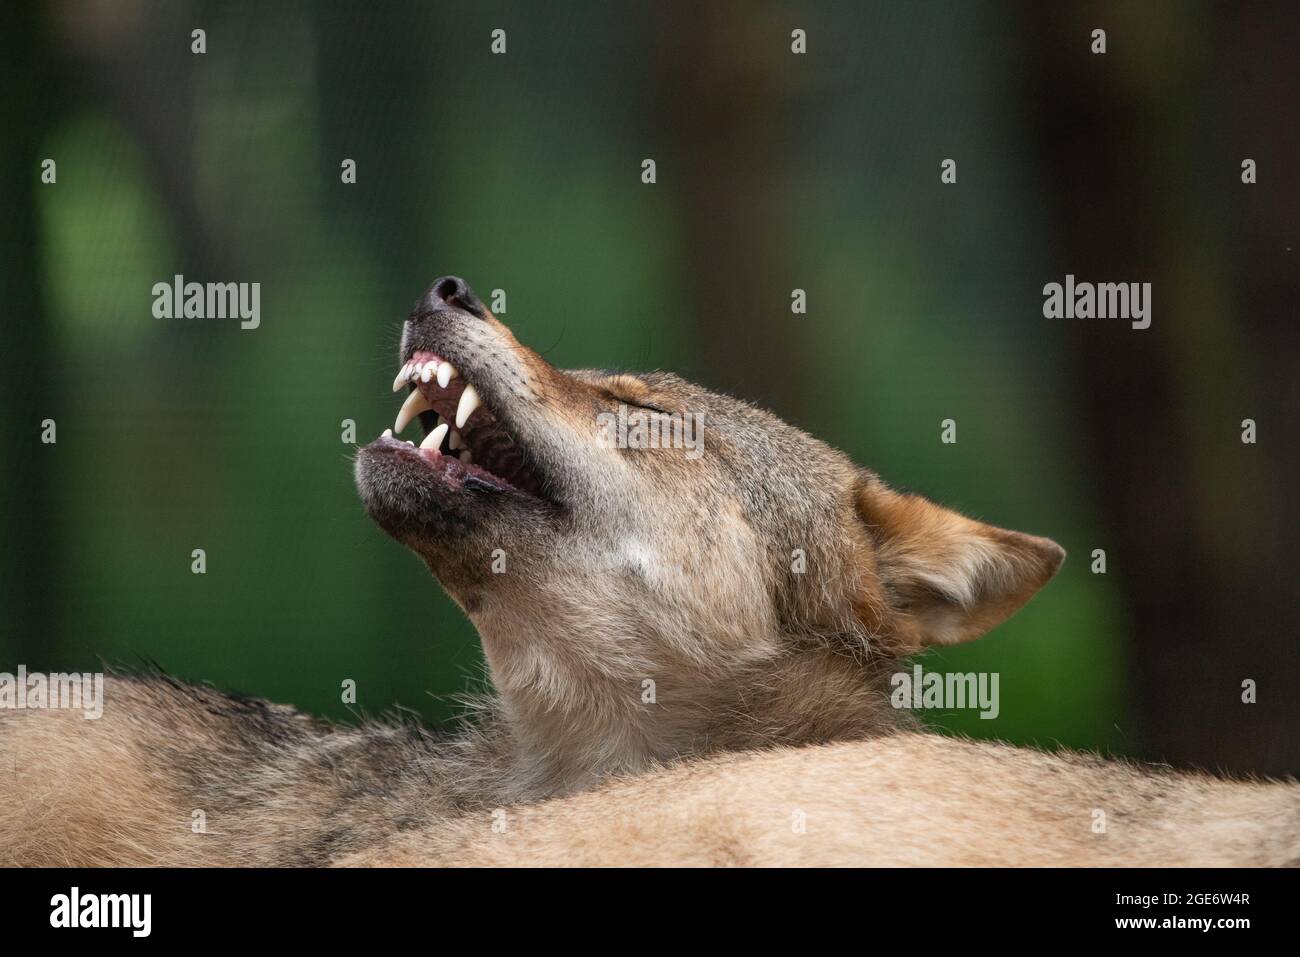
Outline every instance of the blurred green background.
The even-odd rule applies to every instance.
[[[364,713],[399,704],[441,721],[484,671],[474,632],[416,559],[373,528],[356,499],[341,421],[353,418],[363,443],[392,423],[398,326],[429,280],[449,272],[508,295],[504,321],[557,365],[666,368],[762,403],[902,485],[996,524],[1054,537],[1072,554],[1061,575],[1017,617],[977,643],[930,656],[927,667],[1000,672],[1001,716],[936,715],[938,724],[962,732],[1259,771],[1300,771],[1297,542],[1297,122],[1295,7],[1197,4],[847,4],[161,3],[7,3],[3,39],[4,487],[2,670],[158,665],[170,672],[352,721],[339,684],[354,678]],[[1082,280],[1153,282],[1154,326],[1043,319],[1041,286],[1071,272]],[[151,286],[178,273],[193,281],[261,282],[261,328],[242,332],[236,322],[154,319]],[[807,290],[808,314],[790,314],[791,289]],[[942,419],[958,421],[958,444],[939,443]],[[1241,184],[1242,158],[1257,160],[1259,184]],[[941,160],[957,159],[958,184],[940,183]],[[1240,443],[1244,417],[1258,420],[1258,444]],[[1241,704],[1241,681],[1258,681],[1259,703]],[[1090,573],[1092,549],[1107,550],[1107,575]],[[58,444],[40,444],[44,418],[57,420]],[[192,549],[207,550],[207,575],[191,574]],[[790,52],[793,28],[807,30],[808,54]],[[1109,34],[1104,57],[1088,51],[1096,27]],[[658,183],[641,184],[642,159],[656,160]],[[494,28],[506,29],[507,54],[489,52]],[[57,161],[57,183],[40,182],[42,159]],[[357,161],[357,183],[339,182],[344,158]],[[191,53],[192,29],[206,30],[207,54]]]

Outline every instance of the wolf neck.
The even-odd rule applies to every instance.
[[[892,708],[889,701],[889,677],[900,665],[889,659],[867,664],[825,648],[750,664],[730,674],[682,674],[661,676],[653,685],[626,675],[584,673],[578,694],[557,697],[555,684],[519,680],[518,672],[492,667],[511,756],[516,797],[531,799],[585,790],[611,774],[632,773],[687,757],[720,751],[854,739],[917,727],[909,713]]]

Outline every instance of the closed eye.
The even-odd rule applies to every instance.
[[[613,400],[628,406],[643,409],[661,414],[667,415],[671,414],[666,410],[658,406],[642,401],[635,401],[612,392],[607,391],[607,395]]]

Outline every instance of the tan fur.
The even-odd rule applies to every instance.
[[[282,707],[156,676],[109,678],[101,720],[54,712],[0,713],[0,851],[16,862],[51,864],[306,864],[384,862],[922,863],[1148,861],[1277,862],[1295,858],[1295,790],[1292,786],[1239,784],[913,734],[914,719],[889,705],[889,676],[920,648],[973,639],[1014,613],[1057,572],[1065,553],[1048,539],[997,528],[893,489],[840,453],[762,410],[669,375],[560,371],[523,345],[457,279],[435,282],[406,324],[401,355],[436,351],[473,383],[515,449],[535,463],[544,494],[483,493],[433,479],[427,463],[401,442],[379,440],[358,450],[356,477],[362,501],[379,526],[422,559],[479,630],[495,692],[473,726],[448,739],[400,722],[337,728]],[[627,402],[705,417],[704,454],[694,459],[679,449],[618,449],[601,443],[598,417]],[[792,803],[810,814],[807,835],[780,831]],[[519,818],[503,837],[481,829],[501,807]],[[1192,850],[1171,840],[1175,825],[1195,831],[1206,843]],[[1112,830],[1099,842],[1090,831],[1092,809],[1106,811]],[[735,752],[846,741],[857,743],[735,757]],[[1260,832],[1265,812],[1280,823],[1270,836]],[[505,574],[493,569],[497,549],[508,557]]]
[[[457,802],[453,783],[436,771],[409,782],[388,767],[389,794],[357,790],[351,807],[294,759],[374,747],[353,729],[331,729],[278,708],[274,720],[300,725],[301,738],[276,732],[278,756],[268,764],[244,754],[230,725],[261,710],[230,712],[221,695],[157,679],[113,680],[115,706],[98,722],[59,712],[8,715],[0,725],[0,848],[7,863],[22,865],[233,865],[331,862],[343,866],[934,866],[1185,866],[1295,865],[1300,862],[1300,789],[1292,783],[1234,782],[1067,753],[1063,755],[904,731],[860,742],[725,754],[616,781],[584,794],[521,806],[473,808]],[[203,754],[234,766],[254,800],[220,806],[165,753],[169,749],[190,763]],[[320,859],[294,856],[331,829],[328,854]],[[332,773],[373,774],[353,751],[353,760]],[[207,811],[207,833],[191,830],[195,809]]]
[[[922,734],[898,734],[861,742],[729,755],[616,783],[586,794],[491,814],[468,815],[422,832],[413,832],[339,862],[344,865],[433,866],[1185,866],[1295,865],[1300,862],[1300,791],[1293,784],[1231,783],[1203,775],[1180,775],[1077,754],[1056,754]]]
[[[46,713],[21,713],[3,718],[0,737],[0,850],[5,864],[24,866],[79,864],[88,866],[149,864],[181,859],[185,856],[185,822],[170,780],[151,774],[127,733],[116,721],[84,720],[79,712],[53,711]]]

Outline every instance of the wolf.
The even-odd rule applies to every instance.
[[[65,713],[4,713],[0,729],[0,847],[15,864],[455,864],[1292,863],[1299,857],[1300,799],[1293,783],[1233,781],[936,736],[890,703],[890,676],[924,648],[973,640],[1015,613],[1057,573],[1065,552],[1049,539],[994,527],[892,487],[842,454],[763,410],[662,372],[560,371],[514,337],[459,277],[442,277],[426,290],[404,324],[393,391],[405,394],[392,429],[357,451],[354,476],[363,506],[381,529],[420,558],[479,631],[493,691],[470,728],[444,736],[396,719],[339,727],[286,708],[157,675],[111,676],[101,720],[75,722]],[[610,419],[655,416],[701,424],[694,450],[663,442],[609,441]],[[421,442],[400,438],[417,421]]]

